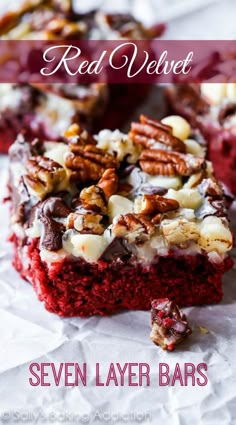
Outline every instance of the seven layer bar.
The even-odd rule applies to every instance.
[[[48,310],[63,316],[103,314],[110,314],[122,309],[149,309],[151,299],[168,297],[180,305],[193,305],[219,302],[222,297],[222,276],[233,264],[227,254],[232,246],[232,235],[229,229],[225,200],[221,185],[214,176],[212,164],[205,159],[205,148],[191,129],[187,121],[178,116],[165,117],[161,122],[142,115],[139,122],[132,124],[129,134],[104,129],[94,137],[77,125],[72,125],[65,134],[64,143],[36,140],[30,143],[20,134],[10,149],[10,164],[11,220],[12,238],[15,248],[14,265],[24,278],[31,282],[40,300],[44,302]]]

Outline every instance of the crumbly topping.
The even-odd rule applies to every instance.
[[[187,124],[181,120],[171,118],[168,122],[176,123],[177,130],[157,121],[145,117],[145,125],[151,126],[156,131],[153,147],[147,149],[148,137],[145,129],[145,144],[135,137],[105,130],[103,135],[91,136],[81,128],[73,126],[67,131],[67,143],[34,143],[34,149],[29,149],[30,144],[25,141],[21,143],[20,149],[27,151],[25,166],[18,172],[14,162],[10,168],[15,186],[23,180],[30,198],[27,202],[27,209],[24,213],[24,220],[21,224],[28,238],[39,237],[45,261],[47,250],[51,252],[64,250],[65,255],[80,256],[90,262],[109,257],[108,253],[111,246],[113,258],[118,259],[120,254],[115,254],[115,249],[133,259],[150,263],[156,255],[166,255],[170,249],[178,253],[205,253],[211,258],[223,259],[232,246],[232,236],[228,227],[222,187],[212,174],[212,168],[202,155],[203,151],[197,148],[198,141],[192,138],[195,150],[202,154],[198,157],[192,153],[175,151],[171,146],[186,146],[184,140],[172,145],[169,141],[173,134],[181,134],[180,124],[183,123],[186,137],[190,137]],[[155,148],[159,133],[164,149]],[[124,139],[129,144],[125,154],[121,154]],[[30,202],[35,215],[27,219]],[[168,136],[168,151],[164,142],[163,130]],[[144,168],[145,160],[153,166]],[[16,144],[10,149],[16,153]],[[21,209],[26,205],[22,198]]]

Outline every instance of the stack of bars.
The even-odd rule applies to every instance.
[[[24,279],[28,280],[47,309],[62,316],[87,316],[95,314],[110,314],[123,309],[149,309],[151,300],[167,297],[182,306],[216,303],[222,299],[222,276],[233,264],[227,254],[232,246],[232,235],[229,229],[227,217],[227,203],[221,185],[214,175],[212,164],[205,159],[206,148],[199,136],[191,128],[187,121],[179,116],[169,116],[160,121],[142,115],[139,122],[132,123],[128,134],[104,129],[94,136],[75,123],[65,132],[63,141],[59,142],[36,139],[32,142],[21,133],[10,149],[10,154],[11,238],[15,248],[14,265]]]

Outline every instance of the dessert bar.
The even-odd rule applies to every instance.
[[[57,140],[61,139],[61,133],[67,129],[69,125],[75,122],[80,122],[95,131],[105,125],[109,128],[115,128],[120,126],[127,116],[147,94],[150,88],[147,84],[133,85],[81,84],[38,84],[34,85],[22,84],[0,84],[0,152],[6,152],[20,130],[25,127],[28,134],[28,138],[41,137]],[[1,39],[18,40],[75,40],[94,39],[98,40],[115,39],[148,39],[159,36],[164,29],[163,25],[157,25],[150,28],[146,28],[130,14],[111,14],[96,10],[82,14],[75,12],[70,1],[61,2],[54,0],[48,1],[32,0],[24,2],[18,10],[5,14],[0,20],[0,35]],[[116,103],[116,108],[110,107]]]
[[[28,280],[47,309],[62,316],[110,314],[123,309],[136,310],[149,310],[150,300],[168,297],[181,306],[216,303],[222,299],[222,275],[233,265],[228,253],[232,246],[232,235],[229,227],[223,190],[213,171],[212,164],[205,159],[205,147],[191,129],[187,121],[179,116],[169,116],[160,121],[141,115],[140,122],[133,122],[128,133],[104,129],[94,136],[75,123],[66,131],[62,142],[50,142],[39,139],[29,142],[24,134],[20,134],[10,149],[10,174],[9,185],[11,200],[11,239],[15,248],[14,265],[24,279]]]
[[[215,172],[218,178],[223,181],[231,192],[236,196],[236,84],[232,82],[219,83],[209,82],[211,83],[193,84],[177,84],[170,87],[166,91],[169,104],[172,112],[180,114],[189,120],[192,126],[198,129],[208,143],[208,155],[214,166]]]

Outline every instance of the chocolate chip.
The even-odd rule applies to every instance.
[[[131,255],[131,252],[127,243],[124,239],[116,237],[111,243],[105,250],[100,258],[102,260],[107,261],[111,261],[119,259],[121,260],[125,260],[127,261]]]
[[[60,198],[52,197],[38,204],[38,218],[43,226],[43,231],[40,242],[41,246],[50,251],[56,251],[62,248],[62,238],[65,228],[64,224],[55,220],[57,218],[66,218],[71,211],[71,210]]]
[[[158,186],[145,185],[140,188],[140,192],[146,194],[150,194],[164,196],[168,191],[168,189]]]

